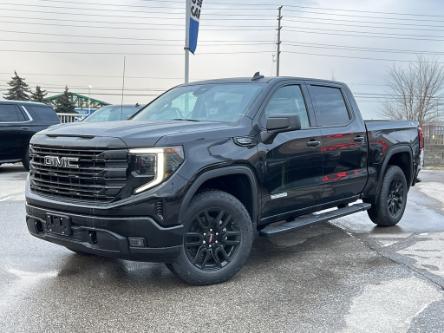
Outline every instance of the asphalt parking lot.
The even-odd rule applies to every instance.
[[[141,263],[77,255],[66,249],[31,237],[26,230],[23,188],[26,174],[20,166],[7,165],[0,167],[0,332],[78,332],[95,331],[118,332],[126,331],[149,332],[195,332],[199,331],[228,332],[444,332],[444,171],[424,170],[421,175],[423,181],[410,191],[406,214],[399,226],[388,228],[375,228],[364,212],[332,222],[316,225],[272,240],[258,239],[246,267],[232,280],[225,284],[203,287],[191,287],[180,282],[161,264]]]

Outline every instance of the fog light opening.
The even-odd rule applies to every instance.
[[[42,233],[43,231],[43,226],[42,222],[38,221],[36,221],[35,224],[35,228],[37,232],[38,233]]]

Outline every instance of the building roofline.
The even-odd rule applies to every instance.
[[[80,94],[73,92],[68,92],[68,94],[76,96],[84,99],[88,99],[93,102],[96,103],[106,105],[110,105],[110,103],[100,100],[93,98]],[[44,99],[44,101],[53,101],[57,99],[63,95],[65,93],[61,93],[59,94],[53,95]]]

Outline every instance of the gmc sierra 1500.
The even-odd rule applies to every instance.
[[[422,162],[423,143],[421,130],[414,121],[363,121],[357,105],[348,87],[342,83],[322,80],[286,77],[267,78],[257,74],[252,78],[214,80],[181,85],[168,91],[144,107],[131,120],[105,123],[76,123],[54,126],[35,135],[31,141],[31,169],[26,188],[27,225],[32,235],[64,246],[78,253],[87,253],[132,260],[164,262],[179,277],[190,284],[206,284],[223,282],[232,277],[246,263],[256,234],[267,237],[368,209],[371,221],[380,226],[392,226],[398,223],[404,213],[409,187],[414,185]]]

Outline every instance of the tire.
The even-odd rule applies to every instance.
[[[408,187],[405,175],[399,166],[390,166],[386,172],[382,181],[381,189],[375,203],[373,203],[371,208],[367,211],[370,219],[377,225],[383,227],[394,226],[400,221],[404,213],[406,207]]]
[[[174,262],[166,265],[178,278],[191,285],[207,285],[225,282],[231,278],[240,270],[247,260],[251,250],[254,237],[253,224],[247,210],[239,200],[230,194],[221,191],[211,190],[197,194],[192,201],[184,219],[184,241],[179,255]]]
[[[25,154],[22,160],[22,163],[26,171],[29,171],[30,169],[30,162],[29,149],[27,149]]]

